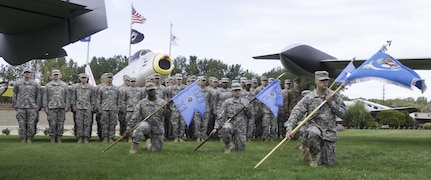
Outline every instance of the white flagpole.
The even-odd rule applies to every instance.
[[[132,24],[133,18],[132,20],[132,16],[130,13],[130,24],[129,37],[129,41],[128,39],[129,43],[129,51],[128,62],[130,65],[131,57],[131,36]],[[133,7],[133,3],[131,3],[131,8]],[[130,12],[132,12],[131,10]]]
[[[170,22],[170,28],[169,43],[169,57],[171,57],[171,53],[172,39],[172,25],[173,27],[172,22]]]

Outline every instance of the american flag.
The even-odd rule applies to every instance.
[[[132,23],[137,23],[142,24],[146,22],[146,18],[145,18],[135,10],[133,6],[132,7],[132,22],[130,23],[134,24]]]

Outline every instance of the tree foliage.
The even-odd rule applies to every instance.
[[[405,113],[395,110],[383,110],[377,114],[377,118],[376,118],[380,126],[386,124],[390,126],[391,128],[395,128],[399,126],[405,126],[406,124],[406,118]]]
[[[365,110],[364,103],[359,101],[353,105],[348,107],[348,112],[346,117],[343,121],[343,125],[347,127],[352,127],[361,129],[375,126],[374,119],[366,109]]]

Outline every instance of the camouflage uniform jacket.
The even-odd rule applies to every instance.
[[[322,137],[324,140],[336,142],[338,138],[337,136],[336,125],[336,116],[342,118],[346,116],[347,109],[340,95],[336,94],[330,104],[326,103],[321,107],[311,119],[306,122],[306,127],[314,126],[318,127],[322,133]],[[325,100],[326,95],[330,94],[334,91],[327,89],[324,95],[319,95],[315,90],[308,94],[298,102],[296,106],[293,108],[289,118],[285,125],[287,131],[292,130],[303,120],[305,114],[309,114]]]
[[[42,94],[41,86],[39,84],[32,80],[21,80],[14,85],[12,99],[14,108],[25,108],[25,109],[29,108],[40,109],[42,106],[41,102]]]
[[[103,85],[105,86],[100,86],[97,99],[97,108],[99,111],[110,110],[118,111],[121,106],[122,108],[122,103],[120,90],[117,87],[113,86]]]
[[[70,108],[70,98],[68,85],[64,82],[60,80],[60,81],[56,82],[52,81],[48,83],[45,87],[43,98],[43,107],[46,109],[67,108]]]
[[[93,86],[87,83],[86,84],[78,83],[73,86],[72,91],[72,108],[75,109],[79,109],[83,110],[84,109],[88,110],[92,110],[95,108],[96,104],[96,95],[95,90]]]
[[[296,90],[295,88],[291,88],[290,90],[289,88],[288,95],[288,105],[287,103],[289,110],[288,108],[288,113],[290,114],[292,110],[295,106],[302,98],[301,90]]]
[[[167,97],[169,99],[171,99],[185,89],[186,87],[188,87],[183,84],[182,83],[179,87],[178,85],[169,86],[166,91]],[[171,110],[175,110],[178,111],[178,110],[175,105],[170,105],[171,109]]]
[[[156,110],[162,106],[166,103],[163,99],[158,98],[154,101],[151,101],[147,99],[142,99],[137,105],[132,117],[132,122],[139,122],[141,121]],[[159,111],[149,118],[148,117],[147,121],[151,126],[151,130],[154,134],[158,134],[160,135],[165,133],[164,130],[164,118],[167,114],[166,108],[163,108],[163,109]]]
[[[141,100],[144,98],[144,93],[142,89],[138,87],[128,87],[124,89],[123,99],[123,105],[126,107],[122,108],[126,111],[133,112],[135,108],[135,107],[139,102]]]
[[[221,128],[226,121],[235,115],[235,114],[243,109],[245,105],[247,105],[249,101],[246,99],[241,97],[237,99],[233,97],[232,97],[228,99],[222,104],[221,111],[216,120],[214,128],[219,129]],[[235,125],[247,124],[246,123],[246,119],[250,119],[251,118],[251,114],[249,109],[247,108],[241,112],[229,122]]]

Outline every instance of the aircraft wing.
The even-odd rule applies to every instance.
[[[311,46],[303,44],[292,44],[287,47],[279,53],[257,56],[252,57],[255,59],[276,59],[280,60],[285,70],[298,76],[312,76],[316,70],[324,70],[329,72],[330,77],[335,78],[338,76],[351,60],[340,60],[330,55]],[[431,57],[429,58],[419,58],[397,59],[404,65],[412,69],[423,70],[431,70]],[[354,63],[355,67],[359,67],[365,60],[355,60]]]
[[[404,65],[412,69],[419,70],[430,70],[431,68],[431,58],[409,58],[399,59],[397,58],[398,61]],[[330,60],[322,60],[321,63],[325,66],[332,69],[344,69],[351,60],[341,60],[334,59]],[[360,66],[364,61],[367,61],[364,59],[360,60],[354,60],[353,62],[356,68]]]
[[[89,36],[95,33],[107,28],[107,23],[105,5],[104,0],[70,0],[66,1],[62,0],[14,0],[12,1],[4,0],[0,2],[0,56],[7,62],[12,65],[18,65],[33,59],[45,59],[58,57],[62,57],[67,55],[62,47],[69,44]]]

